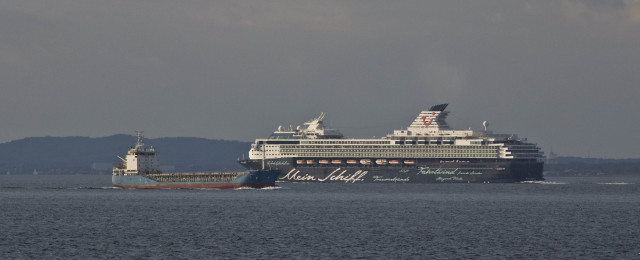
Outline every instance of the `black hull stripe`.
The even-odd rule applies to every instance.
[[[543,180],[543,163],[532,160],[485,160],[481,159],[467,160],[417,160],[415,165],[376,165],[374,159],[371,166],[341,164],[337,165],[327,164],[315,164],[311,165],[297,164],[295,160],[289,159],[273,159],[264,161],[267,168],[278,169],[282,172],[277,181],[282,182],[326,182],[349,183],[469,183],[506,182],[518,182],[530,180]],[[261,160],[246,160],[239,162],[249,169],[260,168],[262,164]]]

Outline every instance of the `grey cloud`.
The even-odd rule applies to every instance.
[[[419,111],[437,103],[451,102],[451,126],[480,128],[482,120],[490,120],[494,131],[515,132],[561,154],[613,157],[639,157],[636,140],[602,138],[614,130],[618,136],[633,136],[640,128],[637,122],[640,70],[640,26],[640,6],[633,1],[609,2],[605,5],[591,1],[400,1],[147,1],[20,1],[0,3],[0,36],[0,49],[1,123],[0,138],[2,142],[29,136],[108,135],[142,129],[150,136],[185,136],[245,140],[266,136],[279,125],[299,124],[324,110],[331,125],[341,128],[346,135],[353,137],[381,136],[395,129],[406,126]]]

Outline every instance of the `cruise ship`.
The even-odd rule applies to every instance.
[[[450,128],[446,121],[448,104],[440,104],[421,112],[405,130],[396,130],[382,138],[366,139],[356,139],[346,138],[336,129],[325,128],[324,123],[325,113],[295,128],[285,128],[281,126],[266,139],[257,139],[251,146],[248,159],[239,160],[240,164],[249,169],[257,169],[265,167],[282,171],[277,182],[323,182],[346,183],[477,183],[516,182],[543,180],[543,154],[538,146],[514,134],[496,134],[488,130],[488,122],[483,122],[484,130],[457,130]]]
[[[275,169],[271,170],[254,169],[246,171],[234,172],[210,172],[188,173],[165,173],[161,172],[159,159],[156,151],[154,147],[146,148],[143,141],[142,131],[137,131],[137,141],[136,146],[130,148],[125,158],[119,157],[122,161],[122,163],[113,168],[112,183],[115,187],[131,189],[209,189],[207,188],[220,189],[239,188],[244,187],[259,188],[275,186],[276,178],[280,175],[280,171]]]

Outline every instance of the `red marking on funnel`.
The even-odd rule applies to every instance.
[[[422,120],[424,125],[427,126],[428,126],[433,122],[434,118],[431,118],[429,122],[426,122],[426,116],[422,116]]]

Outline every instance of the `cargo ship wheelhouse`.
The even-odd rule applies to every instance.
[[[239,161],[249,169],[259,167],[258,162],[264,161],[268,166],[283,171],[278,181],[313,182],[398,182],[415,183],[452,182],[515,182],[529,180],[542,180],[542,154],[536,144],[528,142],[526,138],[519,138],[514,134],[496,134],[488,130],[488,122],[484,121],[484,131],[464,130],[454,130],[446,123],[447,111],[447,104],[440,104],[421,112],[405,130],[396,130],[380,139],[347,139],[336,129],[325,128],[323,121],[325,113],[297,128],[290,127],[286,129],[280,126],[268,139],[258,139],[253,143],[249,152],[249,160]]]
[[[278,170],[252,170],[240,172],[205,172],[183,173],[162,173],[160,169],[160,163],[156,151],[153,147],[146,148],[143,142],[142,131],[136,131],[137,141],[135,147],[130,148],[124,159],[118,155],[122,163],[113,168],[112,177],[112,182],[115,187],[124,188],[149,189],[204,189],[208,188],[221,189],[248,187],[258,188],[275,186],[275,181],[280,173]]]

